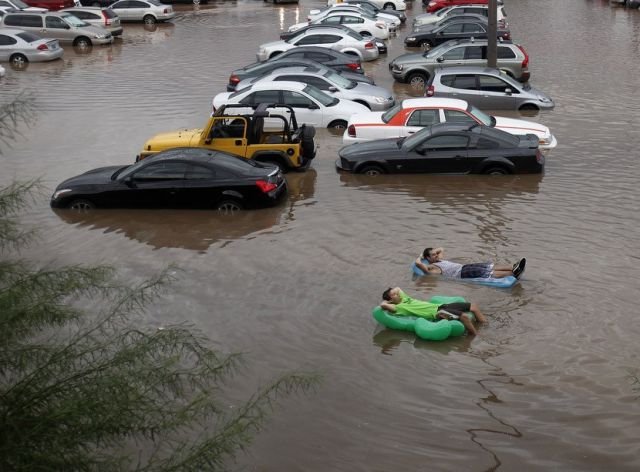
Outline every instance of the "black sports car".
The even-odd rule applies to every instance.
[[[538,136],[531,134],[516,136],[497,129],[477,124],[442,123],[426,127],[409,137],[376,140],[348,145],[340,149],[336,164],[337,170],[372,175],[391,173],[510,174],[519,173],[542,173],[544,166],[545,158],[538,148]]]
[[[456,39],[487,39],[488,35],[488,25],[486,21],[476,20],[462,20],[454,19],[443,24],[428,25],[415,30],[406,37],[404,41],[406,47],[421,47],[428,49],[439,45],[449,40]],[[507,40],[511,39],[510,31],[502,26],[498,25],[497,34],[497,39]]]
[[[222,152],[199,148],[174,148],[157,154],[131,165],[102,167],[68,179],[57,186],[50,203],[53,208],[69,208],[80,210],[99,208],[212,208],[229,214],[242,209],[272,206],[286,193],[287,183],[278,168]]]

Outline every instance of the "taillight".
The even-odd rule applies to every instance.
[[[38,46],[37,49],[41,51],[45,51],[49,50],[48,45],[46,44],[42,44]]]
[[[168,8],[165,8],[163,11],[164,14],[167,14],[171,12],[172,11]]]
[[[529,57],[527,53],[523,47],[519,45],[516,46],[521,50],[521,51],[524,55],[524,59],[521,66],[523,67],[521,68],[527,68],[529,63]]]
[[[376,47],[373,42],[367,42],[365,45],[365,49],[372,49]]]
[[[259,180],[255,182],[257,186],[263,193],[268,193],[277,188],[277,186],[275,183],[271,183],[263,180]]]
[[[348,132],[348,136],[351,137],[356,137],[356,129],[354,125],[352,124],[353,125],[349,125],[347,130]]]
[[[540,150],[538,149],[536,152],[536,160],[538,164],[544,164],[545,160],[544,156]]]
[[[350,63],[346,64],[346,66],[355,71],[359,71],[361,69],[361,65],[357,63]]]
[[[510,32],[506,32],[502,35],[502,39],[505,40],[509,40],[511,39]]]
[[[433,97],[435,92],[435,89],[433,85],[429,85],[426,89],[425,92],[425,96],[428,97]]]
[[[105,25],[107,26],[111,25],[111,19],[107,17],[104,11],[102,11],[102,13],[104,20]]]
[[[240,82],[240,78],[236,75],[232,74],[229,79],[229,83],[232,84],[236,84],[236,85]]]
[[[381,29],[384,29],[386,24],[383,22],[377,22],[376,21],[375,26]]]

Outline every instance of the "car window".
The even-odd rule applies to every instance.
[[[297,92],[287,91],[283,91],[284,103],[291,106],[295,108],[308,108],[314,103],[310,99],[301,94]]]
[[[129,8],[148,8],[150,7],[146,3],[134,0],[130,0],[129,4]],[[159,6],[159,3],[152,0],[149,2],[154,5]]]
[[[445,60],[451,61],[454,60],[460,60],[464,59],[465,51],[465,47],[456,47],[444,53],[441,57]]]
[[[445,117],[445,121],[449,123],[478,123],[475,119],[463,112],[456,110],[445,109],[444,112]]]
[[[158,162],[154,162],[142,168],[136,172],[132,176],[135,180],[154,181],[181,180],[185,179],[185,174],[188,168],[188,164],[180,162],[169,162],[162,161]]]
[[[476,76],[472,74],[462,74],[458,75],[447,76],[451,78],[449,86],[455,88],[469,90],[474,90],[477,88],[476,83]]]
[[[211,169],[207,167],[199,165],[189,164],[186,169],[185,179],[190,180],[211,180],[216,178],[216,173]]]
[[[322,35],[314,34],[312,35],[308,35],[301,38],[297,40],[294,44],[298,46],[304,45],[321,44],[322,42]]]
[[[342,19],[342,23],[345,24],[357,24],[364,23],[364,18],[360,18],[353,16],[343,16]]]
[[[508,47],[498,47],[497,54],[497,58],[500,59],[513,59],[517,56],[516,55],[512,49]]]
[[[69,14],[66,14],[62,16],[63,20],[72,26],[79,27],[87,26],[88,24],[73,15]],[[49,18],[48,16],[47,19]]]
[[[498,142],[488,139],[484,137],[480,137],[476,142],[471,144],[469,148],[475,149],[473,148],[480,149],[496,149],[500,147]]]
[[[220,176],[224,172],[226,176],[246,173],[247,169],[253,167],[257,167],[257,164],[253,161],[222,152],[216,152],[213,160],[210,165],[215,168],[215,172]]]
[[[27,27],[42,28],[42,17],[35,15],[7,15],[4,20],[4,25],[8,26]]]
[[[486,46],[469,46],[465,48],[465,59],[470,60],[477,60],[486,58]]]
[[[88,13],[83,11],[79,11],[71,10],[70,13],[71,13],[78,18],[83,19],[83,20],[89,18],[89,14]]]
[[[5,46],[9,45],[13,45],[17,43],[16,39],[10,36],[0,34],[0,45]]]
[[[308,85],[304,88],[304,92],[314,99],[321,103],[324,106],[331,106],[339,102],[338,99],[328,95],[324,92],[313,86]]]
[[[14,7],[11,4],[5,1],[0,1],[0,7],[11,7],[9,8]]]
[[[127,0],[121,0],[123,1],[116,2],[111,5],[110,8],[127,8],[129,3],[129,1]]]
[[[466,14],[467,13],[479,14],[481,15],[488,16],[488,8],[468,7],[464,9]]]
[[[477,23],[464,23],[463,26],[463,30],[461,30],[465,33],[485,33],[486,29],[479,24]]]
[[[341,18],[340,16],[331,16],[321,20],[321,23],[331,25],[340,24]]]
[[[68,25],[60,18],[59,17],[47,16],[45,20],[45,28],[62,29],[68,29]]]
[[[426,109],[424,110],[417,110],[412,113],[407,121],[407,126],[423,126],[421,127],[432,125],[440,122],[439,117],[439,109]]]
[[[463,23],[458,23],[456,24],[451,24],[442,29],[442,33],[445,34],[458,34],[462,32],[463,30]]]
[[[247,104],[270,103],[280,103],[280,92],[277,90],[266,90],[264,91],[258,91],[250,94],[239,102],[242,104]]]
[[[446,134],[432,137],[426,140],[419,146],[420,150],[427,151],[459,150],[466,149],[469,140],[467,136],[456,134],[452,134],[450,135]]]
[[[491,76],[481,75],[479,78],[479,86],[480,90],[494,92],[500,92],[504,93],[507,88],[511,89],[512,91],[517,92],[511,85],[499,78]]]

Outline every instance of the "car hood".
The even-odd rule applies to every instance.
[[[424,53],[408,53],[399,56],[392,60],[390,64],[402,64],[417,63],[421,63],[425,61]],[[411,37],[411,34],[407,35]]]
[[[392,138],[388,139],[383,139],[347,145],[339,150],[339,156],[349,159],[369,158],[373,156],[379,157],[384,159],[400,153],[400,149],[398,145],[399,138]]]
[[[157,134],[145,142],[143,149],[145,151],[159,151],[176,147],[193,147],[199,142],[203,129],[180,129],[180,130],[162,133]]]
[[[274,41],[262,44],[260,47],[260,49],[268,49],[279,46],[285,44],[285,41],[281,40],[276,40],[278,41]]]
[[[231,103],[229,100],[229,98],[232,93],[236,93],[240,89],[236,88],[236,92],[221,92],[214,97],[212,103],[214,109],[216,109],[227,103]]]
[[[540,137],[548,136],[551,134],[549,128],[541,124],[529,121],[517,119],[495,116],[495,127],[512,134],[534,134]]]
[[[345,99],[339,99],[339,103],[336,105],[340,111],[340,113],[351,115],[365,112],[369,111],[368,107],[359,103],[357,103],[351,100]],[[332,110],[333,107],[328,107],[327,106],[328,110]]]
[[[117,165],[119,166],[113,166],[103,167],[91,170],[77,176],[68,179],[64,181],[55,188],[58,190],[70,187],[75,187],[83,185],[90,185],[103,184],[111,182],[111,176],[118,170],[129,166]]]
[[[360,82],[357,82],[357,85],[353,88],[347,91],[361,95],[365,95],[379,97],[383,97],[389,100],[393,99],[391,92],[383,87],[378,86]]]

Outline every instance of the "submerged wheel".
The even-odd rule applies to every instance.
[[[153,15],[145,15],[143,18],[143,22],[148,25],[152,25],[156,23],[157,20],[156,19]]]
[[[491,167],[487,169],[483,172],[483,173],[487,175],[508,175],[509,171],[503,167]]]
[[[395,9],[395,5],[392,3],[390,2],[388,2],[384,4],[383,7],[384,10],[391,10]]]
[[[409,74],[407,78],[407,82],[411,87],[418,88],[423,88],[426,86],[427,78],[425,74],[417,72]]]
[[[347,121],[343,120],[334,120],[333,122],[329,123],[328,128],[337,129],[345,129],[347,126]]]
[[[14,54],[10,57],[10,63],[16,68],[25,68],[28,63],[28,59],[25,55],[18,53]]]
[[[73,43],[73,46],[84,49],[85,48],[89,48],[93,45],[90,39],[86,37],[80,37],[76,38]]]
[[[539,109],[536,105],[530,104],[524,104],[526,105],[522,105],[519,109],[519,111],[529,111],[534,112],[539,110]]]
[[[70,209],[78,211],[86,211],[91,210],[95,208],[95,206],[91,201],[84,199],[78,199],[71,201],[71,202],[68,207]]]
[[[360,173],[365,175],[372,176],[376,176],[384,174],[385,172],[381,167],[373,165],[367,165],[360,170]]]
[[[242,210],[242,206],[237,200],[231,199],[224,199],[217,205],[217,209],[219,213],[227,215],[232,215],[237,213]]]

